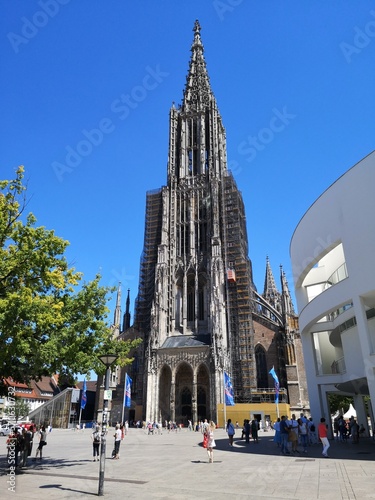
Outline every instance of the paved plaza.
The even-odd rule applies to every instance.
[[[273,432],[261,432],[259,442],[247,444],[241,439],[241,431],[237,429],[233,448],[229,446],[227,436],[222,428],[215,432],[216,446],[213,464],[208,463],[208,456],[201,444],[201,434],[184,429],[177,432],[165,432],[161,435],[149,435],[141,429],[130,429],[121,446],[121,460],[112,460],[110,456],[113,447],[112,428],[108,437],[104,490],[104,498],[114,498],[143,500],[158,499],[188,500],[193,499],[231,500],[240,499],[298,499],[302,500],[319,499],[375,499],[375,441],[364,437],[359,444],[332,442],[328,460],[321,456],[321,445],[309,446],[308,453],[295,456],[283,456],[273,441]],[[48,436],[48,444],[44,449],[43,461],[29,460],[27,468],[15,476],[15,492],[9,491],[5,438],[0,436],[0,499],[52,499],[92,498],[98,495],[99,462],[92,462],[91,430],[79,431],[54,429]]]

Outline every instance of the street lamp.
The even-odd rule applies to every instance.
[[[100,458],[99,477],[99,481],[98,496],[103,496],[104,482],[105,463],[106,457],[106,431],[108,416],[108,397],[106,393],[109,389],[110,368],[113,363],[117,360],[118,356],[115,354],[108,354],[99,356],[99,360],[103,363],[106,368],[104,383],[103,411],[102,416],[102,428],[101,443]]]

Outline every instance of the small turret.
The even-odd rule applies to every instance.
[[[282,266],[280,266],[280,274],[282,294],[282,306],[283,310],[282,311],[284,315],[291,315],[295,316],[296,314],[294,310],[293,304],[286,277],[285,273],[282,268]]]

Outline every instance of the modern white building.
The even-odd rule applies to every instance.
[[[353,396],[358,423],[367,427],[367,422],[364,396],[368,396],[375,402],[375,153],[374,151],[344,174],[323,193],[308,210],[297,225],[291,241],[290,251],[304,357],[311,412],[317,422],[323,415],[330,422],[327,394],[336,393]],[[372,429],[374,429],[373,407],[368,403]]]

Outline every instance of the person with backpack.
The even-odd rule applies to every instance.
[[[92,434],[93,454],[93,461],[99,461],[99,448],[101,441],[100,428],[97,424],[94,431]]]

